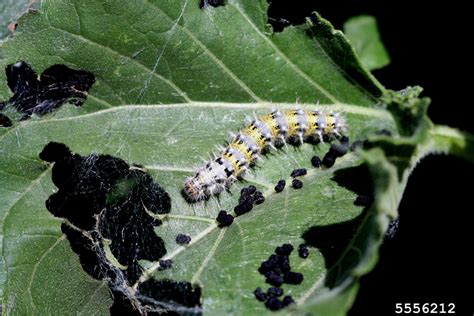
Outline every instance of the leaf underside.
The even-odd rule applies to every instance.
[[[92,72],[97,79],[83,108],[66,105],[52,114],[16,123],[12,128],[0,130],[0,215],[3,259],[0,269],[3,282],[3,304],[5,311],[26,314],[107,313],[112,301],[106,282],[94,280],[82,270],[77,257],[60,231],[61,219],[55,218],[45,209],[44,202],[55,190],[51,177],[51,167],[38,159],[38,154],[49,141],[65,143],[73,151],[85,156],[94,153],[114,155],[130,163],[142,165],[172,197],[171,214],[155,232],[166,241],[167,257],[175,263],[171,270],[158,271],[156,262],[141,262],[150,277],[190,281],[203,287],[203,311],[207,314],[262,314],[268,310],[253,297],[253,289],[267,286],[257,269],[278,245],[289,242],[296,246],[304,241],[303,234],[310,229],[359,219],[357,227],[330,267],[324,250],[311,247],[309,259],[301,259],[294,253],[290,258],[293,269],[305,275],[302,285],[283,285],[284,291],[298,301],[291,311],[343,315],[351,305],[358,287],[358,277],[370,270],[376,260],[376,253],[390,216],[394,216],[411,166],[416,162],[407,151],[399,151],[397,120],[381,105],[379,97],[386,91],[360,64],[352,48],[341,33],[317,15],[306,25],[286,28],[282,33],[272,34],[266,22],[267,1],[229,0],[224,7],[199,9],[198,1],[185,0],[151,1],[42,1],[39,11],[23,16],[13,39],[4,42],[0,49],[0,69],[19,60],[27,60],[39,73],[55,63]],[[247,177],[217,198],[194,204],[186,203],[180,193],[184,181],[218,145],[228,140],[228,132],[236,132],[244,126],[245,117],[268,113],[272,108],[289,109],[296,107],[307,109],[330,109],[345,113],[349,128],[347,135],[352,140],[365,139],[383,129],[390,131],[395,138],[384,136],[374,138],[375,148],[366,153],[352,152],[337,160],[335,167],[325,170],[311,168],[312,155],[324,156],[330,144],[292,146],[269,153]],[[376,202],[366,210],[353,204],[358,192],[335,181],[333,173],[347,171],[364,163],[373,176]],[[239,218],[228,228],[218,228],[214,220],[220,209],[231,211],[237,203],[240,189],[252,183],[265,194],[266,202]],[[288,187],[279,195],[272,189],[279,179],[288,179],[292,169],[303,168],[310,170],[300,191]],[[192,241],[188,247],[177,246],[174,239],[179,232],[191,235]],[[401,157],[408,163],[396,167],[387,160],[383,150],[392,149],[392,158]],[[0,101],[11,97],[4,77],[0,77]],[[407,100],[391,96],[384,103],[405,104]],[[413,149],[422,136],[401,144]],[[412,125],[429,126],[422,115]]]

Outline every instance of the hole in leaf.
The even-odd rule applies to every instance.
[[[324,226],[313,226],[303,233],[302,237],[308,245],[318,248],[324,256],[326,269],[329,271],[326,281],[326,285],[330,287],[335,286],[340,278],[340,273],[339,269],[335,268],[336,264],[340,263],[339,260],[353,238],[358,228],[367,214],[368,208],[366,208],[360,215],[348,221]],[[357,262],[358,260],[352,261]]]
[[[201,292],[199,287],[194,287],[188,282],[149,279],[138,287],[138,291],[134,292],[130,289],[139,279],[144,274],[138,260],[157,261],[166,254],[165,242],[154,231],[155,227],[160,225],[161,221],[152,215],[169,213],[171,209],[170,197],[160,185],[153,181],[152,177],[136,165],[130,165],[121,159],[113,156],[93,154],[85,156],[72,153],[65,144],[50,142],[39,155],[42,160],[55,163],[52,169],[52,180],[59,190],[50,196],[46,202],[47,209],[54,215],[69,220],[61,226],[62,231],[67,237],[74,252],[78,254],[83,268],[88,274],[97,279],[106,281],[116,300],[111,308],[112,313],[126,310],[131,314],[154,310],[167,313],[190,309],[194,315],[200,313],[200,302]]]
[[[8,86],[14,95],[7,101],[0,103],[0,111],[8,106],[12,106],[23,115],[20,119],[28,119],[32,114],[43,115],[50,112],[68,102],[72,103],[76,106],[82,106],[86,100],[88,92],[94,83],[95,79],[94,75],[88,71],[71,69],[65,65],[58,64],[50,67],[43,72],[39,78],[35,70],[29,64],[24,61],[20,61],[14,64],[10,64],[6,66],[5,70]],[[8,126],[1,123],[0,126]]]
[[[308,245],[318,248],[322,253],[325,259],[326,268],[329,269],[335,264],[353,236],[358,226],[361,222],[362,214],[351,220],[335,224],[324,226],[314,226],[307,230],[302,237]]]
[[[199,6],[201,9],[210,6],[214,7],[223,6],[225,5],[225,0],[200,0],[200,2]]]
[[[303,24],[306,18],[310,16],[312,12],[316,10],[317,3],[310,1],[297,1],[291,4],[287,1],[281,0],[268,0],[269,5],[268,10],[268,22],[272,27],[274,32],[281,32],[284,28],[288,26],[293,25]]]
[[[179,311],[179,314],[190,314],[192,315],[201,314],[201,310],[198,306],[200,305],[201,291],[201,287],[194,287],[188,282],[181,282],[165,279],[162,280],[150,279],[139,286],[140,299],[144,300],[151,309],[157,311]]]
[[[133,305],[132,301],[122,292],[118,291],[113,291],[113,304],[110,309],[111,316],[112,315],[119,315],[138,316],[142,315],[137,307]]]
[[[169,213],[171,208],[169,195],[145,172],[133,166],[129,166],[126,162],[118,158],[107,155],[98,155],[94,154],[84,157],[70,152],[63,144],[55,143],[49,143],[40,155],[43,159],[56,162],[52,170],[53,183],[60,189],[56,193],[50,196],[46,202],[47,209],[55,216],[68,219],[73,225],[87,232],[95,232],[99,235],[95,239],[92,235],[92,242],[99,244],[105,240],[110,240],[110,250],[120,264],[127,267],[126,274],[128,280],[131,284],[135,282],[141,273],[138,263],[141,259],[152,261],[159,260],[166,252],[163,240],[155,234],[153,227],[162,223],[153,218],[149,213],[160,214]],[[85,245],[84,237],[80,244]],[[77,233],[73,239],[78,239]],[[87,270],[93,269],[89,266]]]
[[[332,180],[336,182],[340,186],[341,186],[361,196],[373,195],[373,188],[372,179],[368,168],[366,164],[360,164],[362,165],[346,168],[340,169],[335,171]]]
[[[10,127],[12,126],[12,122],[11,121],[8,117],[3,114],[0,113],[0,127]]]

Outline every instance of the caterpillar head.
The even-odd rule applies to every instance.
[[[206,192],[202,184],[199,180],[197,176],[193,176],[191,177],[187,177],[182,192],[183,197],[189,202],[196,202],[207,199]]]
[[[182,192],[183,195],[187,201],[192,203],[204,200],[206,200],[212,196],[221,193],[229,184],[231,180],[229,176],[225,173],[223,165],[215,160],[211,160],[206,166],[198,170],[195,176],[186,178]]]

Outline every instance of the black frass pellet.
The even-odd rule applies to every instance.
[[[275,252],[277,255],[288,256],[289,256],[294,249],[294,247],[290,244],[283,244],[283,245],[276,247]]]
[[[306,244],[300,244],[298,248],[298,253],[301,258],[305,259],[309,256],[309,252],[308,248]]]
[[[303,176],[307,174],[307,170],[303,168],[299,168],[301,169],[296,169],[292,171],[291,176],[291,177],[295,178],[296,177]]]
[[[159,270],[164,270],[169,269],[172,267],[173,261],[171,259],[168,259],[164,260],[159,260],[159,266],[160,264]]]
[[[302,274],[301,273],[289,271],[290,272],[285,273],[283,277],[283,279],[284,283],[298,285],[296,284],[301,284],[304,278]]]
[[[285,273],[291,270],[290,261],[289,262],[289,257],[285,255],[277,255],[277,261],[276,259],[277,265],[277,269],[274,271],[278,272]]]
[[[258,269],[259,273],[264,275],[265,273],[273,270],[275,266],[274,263],[268,261],[263,261]]]
[[[279,180],[277,184],[274,189],[277,193],[282,192],[285,187],[286,183],[286,181],[284,180]]]
[[[343,145],[348,146],[349,144],[349,138],[346,136],[342,136],[339,140],[340,144]]]
[[[283,307],[285,307],[291,304],[294,304],[295,302],[293,298],[291,297],[293,296],[288,295],[284,297],[282,303],[283,303]]]
[[[251,203],[252,205],[253,201],[253,197],[250,195],[244,195],[239,198],[239,204]]]
[[[254,194],[253,199],[254,203],[257,205],[261,204],[265,202],[265,197],[264,197],[262,192],[258,191],[257,190]]]
[[[278,297],[283,295],[283,289],[282,289],[278,287],[270,287],[267,291],[267,292],[268,297]]]
[[[292,187],[295,189],[301,189],[303,186],[303,182],[297,179],[293,179],[292,182]]]
[[[285,306],[283,306],[283,302],[278,299],[279,298],[274,297],[271,297],[265,302],[265,306],[269,309],[273,311],[276,311],[281,309]]]
[[[332,144],[328,152],[327,152],[323,158],[322,163],[325,167],[329,168],[333,166],[336,160],[336,158],[344,156],[348,151],[349,149],[349,139],[345,136],[340,139],[341,144],[340,145]]]
[[[258,270],[260,273],[265,275],[265,273],[270,272],[274,272],[278,274],[287,272],[291,270],[290,264],[288,256],[282,255],[272,254],[267,260],[262,262]]]
[[[258,270],[261,274],[265,274],[266,272],[273,271],[277,269],[278,269],[278,259],[277,255],[273,254],[267,259],[268,260],[262,262]]]
[[[253,199],[251,195],[246,193],[244,193],[240,195],[239,200],[239,204],[241,204],[245,202],[252,201],[253,203]]]
[[[280,287],[283,284],[284,280],[282,276],[274,271],[269,271],[264,274],[264,275],[266,278],[265,282],[276,287]]]
[[[290,266],[290,259],[286,256],[272,254],[267,260],[262,262],[259,269],[258,270],[261,274],[265,274],[266,272],[273,271],[277,273],[281,273],[283,272],[290,271],[291,267]]]
[[[335,163],[337,156],[332,152],[330,151],[324,155],[322,162],[322,165],[328,168],[332,167]]]
[[[335,155],[337,157],[341,157],[345,155],[348,151],[349,147],[348,144],[344,145],[340,145],[332,144],[330,148],[328,153],[331,153],[331,155]]]
[[[243,187],[240,194],[239,203],[241,203],[245,201],[250,199],[251,200],[253,199],[252,196],[256,191],[256,187],[252,185],[249,186],[244,188]]]
[[[319,156],[313,156],[311,160],[311,163],[314,168],[319,168],[321,165],[321,160]]]
[[[259,287],[257,287],[254,292],[254,294],[257,300],[262,302],[267,300],[267,293],[263,292],[261,288]]]
[[[182,245],[186,245],[190,243],[191,239],[191,237],[187,235],[183,234],[179,234],[176,236],[176,240],[177,244]]]
[[[224,227],[229,226],[233,223],[234,219],[234,217],[230,214],[223,210],[221,210],[218,214],[216,220],[219,224],[219,227]]]
[[[228,213],[224,210],[220,210],[216,218],[217,221],[220,222],[224,219],[227,214]]]
[[[245,189],[247,189],[247,193],[250,194],[250,195],[255,193],[256,191],[256,187],[252,185],[249,186]]]
[[[253,206],[253,201],[251,198],[245,200],[241,203],[234,207],[234,211],[237,216],[239,216],[248,212],[252,210]]]

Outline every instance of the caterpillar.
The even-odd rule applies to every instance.
[[[221,148],[219,153],[215,154],[213,158],[202,167],[198,169],[195,175],[186,178],[182,192],[185,199],[190,202],[205,200],[220,193],[224,190],[230,188],[235,181],[242,179],[248,169],[256,164],[257,160],[271,148],[276,149],[288,142],[301,144],[305,141],[316,141],[323,142],[324,138],[340,137],[347,129],[345,119],[341,113],[317,110],[309,111],[298,109],[283,111],[275,110],[268,114],[255,119],[232,138],[227,147]]]

